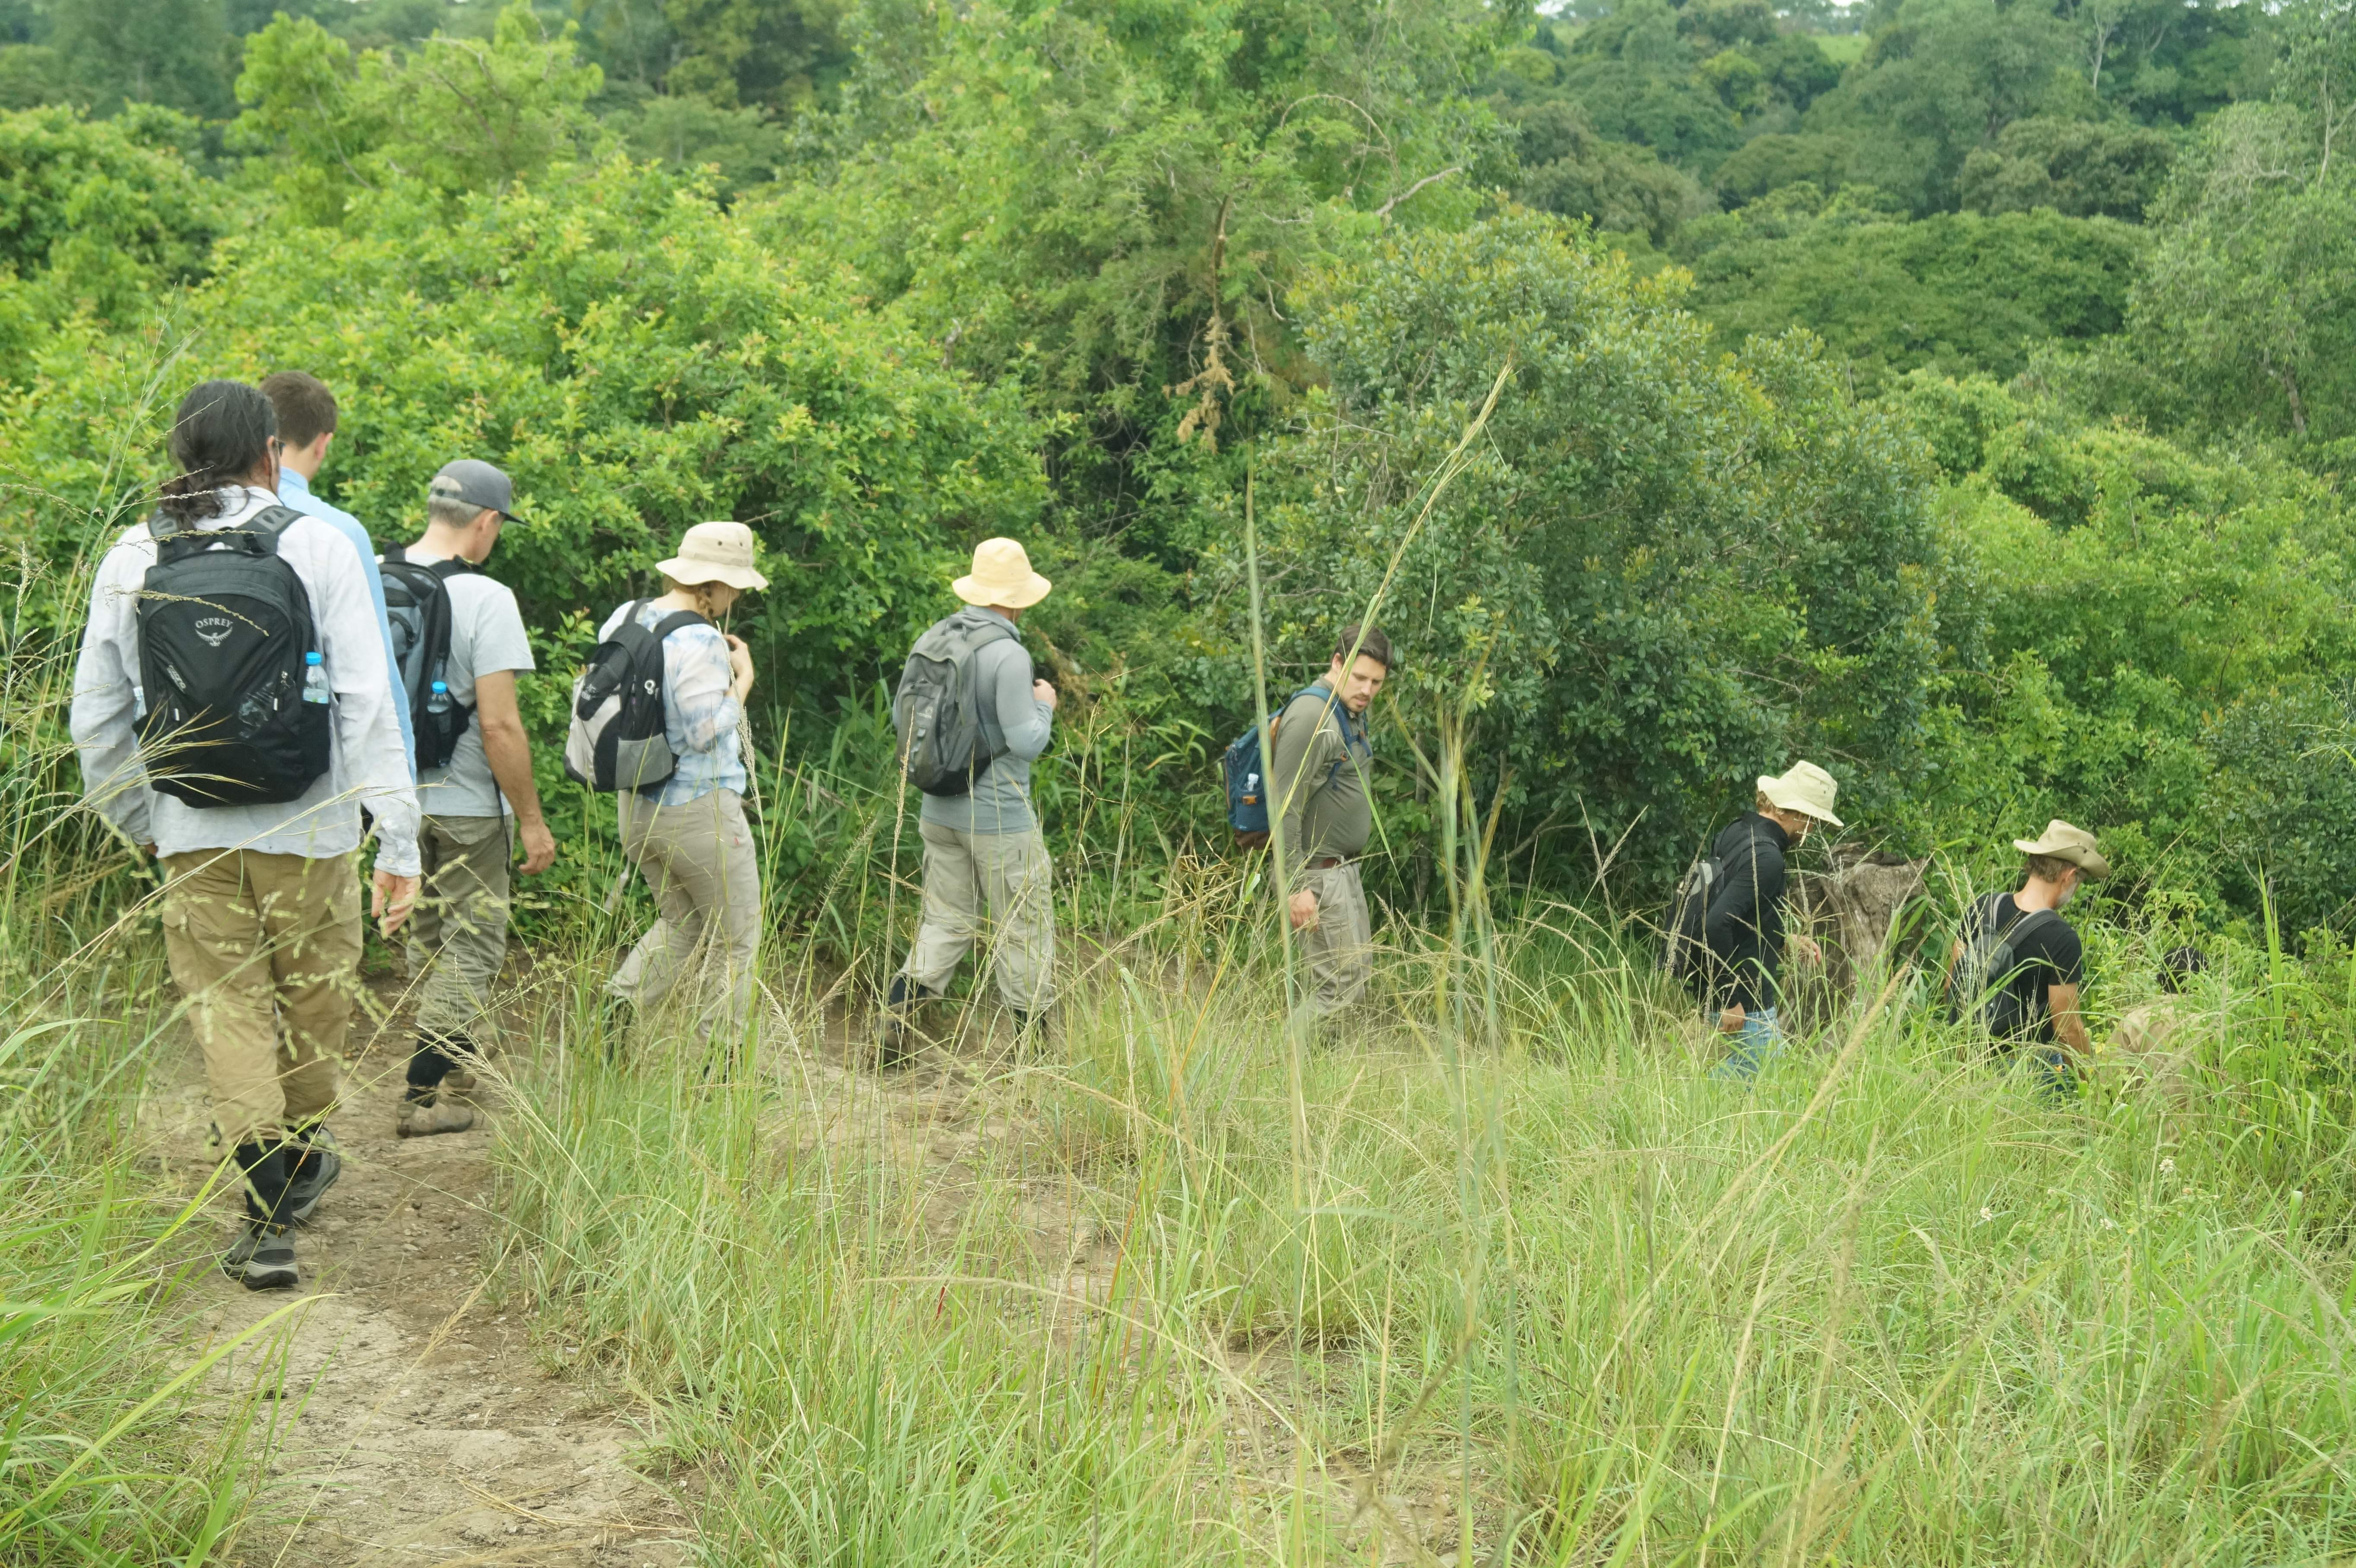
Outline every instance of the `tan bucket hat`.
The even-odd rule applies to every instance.
[[[1846,826],[1832,809],[1837,792],[1837,782],[1825,770],[1807,761],[1798,761],[1781,777],[1759,776],[1756,788],[1778,809],[1798,812],[1836,827]]]
[[[676,555],[658,564],[658,570],[672,581],[687,587],[716,581],[742,590],[762,590],[769,581],[755,567],[756,547],[754,532],[744,523],[732,521],[708,521],[691,526],[682,539]]]
[[[1052,589],[1051,581],[1033,571],[1023,545],[1010,539],[997,538],[982,541],[974,551],[971,572],[953,581],[952,591],[967,603],[979,606],[1001,606],[1014,609],[1025,608],[1043,600]]]
[[[2025,855],[2051,857],[2078,867],[2090,880],[2104,880],[2111,870],[2104,857],[2098,851],[2096,836],[2060,819],[2051,819],[2041,837],[2034,840],[2013,840],[2014,848]]]

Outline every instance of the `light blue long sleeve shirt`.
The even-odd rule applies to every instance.
[[[399,730],[412,778],[415,775],[415,747],[409,705],[401,679],[391,633],[386,603],[374,544],[356,517],[316,497],[305,477],[290,468],[280,469],[279,501],[286,507],[330,524],[358,549],[378,626],[381,634],[387,666],[392,671],[395,698],[393,704]]]

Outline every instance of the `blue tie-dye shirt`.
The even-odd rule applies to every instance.
[[[744,711],[733,692],[734,675],[723,635],[711,625],[691,625],[672,631],[664,640],[666,736],[678,760],[676,769],[654,797],[659,806],[685,805],[721,789],[744,794],[749,782],[739,742]],[[650,632],[673,611],[650,601],[640,607],[636,619]],[[610,635],[628,606],[617,608],[600,627],[600,638]]]

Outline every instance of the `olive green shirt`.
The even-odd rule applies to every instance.
[[[1373,813],[1366,780],[1372,756],[1362,737],[1355,746],[1346,741],[1335,704],[1328,709],[1328,689],[1321,685],[1299,695],[1286,707],[1276,726],[1269,781],[1271,803],[1280,816],[1284,855],[1290,868],[1324,857],[1353,859],[1364,853],[1373,833]]]

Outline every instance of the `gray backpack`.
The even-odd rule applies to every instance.
[[[945,797],[965,796],[1000,752],[991,743],[981,720],[980,696],[970,674],[974,656],[987,645],[1016,636],[1012,628],[999,622],[969,619],[962,612],[937,623],[918,639],[904,667],[892,707],[892,720],[899,739],[900,761],[904,774],[925,794]]]
[[[1975,919],[1964,943],[1964,952],[1953,969],[1949,997],[1951,1021],[1971,1021],[1992,1040],[2020,1039],[2037,1023],[2037,1015],[2010,985],[2019,967],[2018,944],[2025,933],[2060,917],[2049,910],[2036,910],[2007,924],[1997,919],[1997,894],[1976,905]]]

